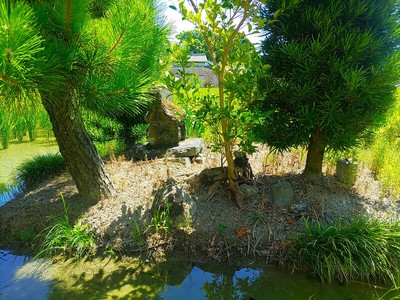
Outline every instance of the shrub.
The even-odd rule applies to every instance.
[[[347,282],[357,279],[366,279],[373,278],[396,283],[397,276],[400,266],[400,222],[391,223],[361,218],[362,219],[352,220],[347,223],[341,220],[337,221],[332,224],[305,221],[304,231],[299,234],[295,240],[290,253],[293,262],[294,270],[300,267],[311,268],[314,274],[320,277],[322,281],[330,282],[336,279]]]
[[[398,134],[400,130],[400,90],[397,93],[397,100],[396,104],[389,113],[384,126],[377,130],[374,137],[371,147],[362,154],[363,158],[375,174],[382,185],[384,191],[400,199],[400,140]]]
[[[321,177],[324,151],[329,149],[344,150],[357,146],[365,137],[365,131],[381,121],[381,117],[395,100],[393,95],[399,76],[399,34],[399,2],[389,0],[366,0],[362,1],[308,0],[297,1],[271,0],[266,2],[262,15],[266,21],[263,26],[266,31],[264,40],[261,47],[266,63],[272,66],[269,70],[270,78],[259,83],[265,94],[264,100],[260,102],[262,110],[272,113],[260,127],[256,127],[254,133],[260,140],[277,149],[285,149],[289,147],[308,146],[304,175],[310,178]]]
[[[14,181],[16,185],[23,183],[26,188],[31,188],[37,184],[53,177],[57,175],[66,170],[66,165],[61,155],[58,153],[56,154],[51,154],[39,155],[32,158],[24,161],[17,167]]]

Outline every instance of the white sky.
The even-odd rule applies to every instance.
[[[180,13],[168,7],[171,5],[175,5],[173,6],[178,7],[178,4],[176,0],[162,0],[160,1],[165,7],[165,12],[164,12],[167,19],[167,22],[171,23],[173,25],[172,34],[172,40],[174,40],[175,35],[183,31],[186,31],[191,30],[195,28],[194,25],[187,21],[182,20],[182,17]],[[259,36],[251,35],[252,36],[247,36],[252,43],[255,44],[259,43],[261,39]]]
[[[177,34],[183,31],[186,31],[191,30],[195,28],[194,25],[187,21],[182,20],[182,16],[181,15],[178,11],[174,10],[168,6],[173,5],[178,8],[178,4],[176,0],[163,0],[161,1],[165,6],[165,13],[167,20],[167,22],[172,24],[173,25],[172,34],[173,37]]]

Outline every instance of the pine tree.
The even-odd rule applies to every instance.
[[[268,0],[262,17],[274,21],[265,26],[266,37],[262,47],[266,63],[270,64],[271,80],[261,83],[266,94],[262,109],[274,112],[266,123],[257,132],[261,139],[276,149],[286,149],[292,146],[308,146],[308,153],[304,174],[310,178],[321,177],[323,157],[326,149],[345,149],[356,145],[367,129],[377,121],[393,102],[395,85],[398,79],[399,13],[398,1],[389,0],[378,1],[374,0],[303,0],[296,6],[282,11],[284,0]]]
[[[155,1],[151,0],[80,1],[64,0],[45,1],[33,0],[29,2],[14,0],[0,2],[0,106],[14,111],[38,97],[29,97],[39,93],[39,98],[49,115],[61,153],[82,197],[87,200],[98,200],[102,197],[110,197],[115,193],[113,185],[95,148],[87,133],[83,123],[80,109],[83,107],[102,114],[134,113],[141,109],[149,85],[157,76],[159,57],[165,41],[165,29],[159,23]]]

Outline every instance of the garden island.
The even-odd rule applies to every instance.
[[[393,285],[394,294],[399,283],[400,249],[399,197],[400,193],[399,114],[400,99],[397,89],[399,78],[399,1],[307,0],[181,1],[166,8],[180,13],[183,19],[194,25],[194,29],[182,32],[171,42],[171,25],[164,21],[162,5],[153,0],[53,1],[30,1],[8,0],[0,3],[0,160],[16,144],[40,139],[57,142],[51,154],[34,156],[18,165],[12,176],[0,184],[0,191],[10,194],[17,187],[22,190],[12,200],[0,204],[0,248],[28,253],[37,258],[91,260],[106,256],[136,258],[141,261],[173,259],[241,265],[254,264],[278,265],[287,270],[307,271],[326,283],[362,280]],[[258,47],[247,38],[256,33],[262,37]]]

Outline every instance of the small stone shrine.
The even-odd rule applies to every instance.
[[[180,107],[173,103],[173,96],[171,92],[166,89],[159,89],[155,94],[156,98],[154,104],[145,117],[145,121],[149,123],[147,135],[147,143],[137,145],[133,151],[133,157],[140,159],[152,159],[165,156],[184,157],[192,158],[197,156],[202,152],[203,146],[203,140],[200,138],[186,139],[186,130],[184,121],[187,115],[185,111]]]
[[[173,96],[171,92],[165,89],[160,89],[156,94],[156,99],[152,107],[145,117],[145,121],[150,124],[148,129],[147,138],[149,145],[154,147],[173,146],[177,146],[179,142],[185,140],[186,136],[186,132],[184,120],[187,116],[185,111],[180,107],[173,103]]]
[[[338,180],[339,181],[345,184],[349,185],[353,185],[356,180],[357,176],[357,173],[358,165],[350,159],[345,158],[347,159],[339,159],[336,164],[336,170],[335,175]]]

